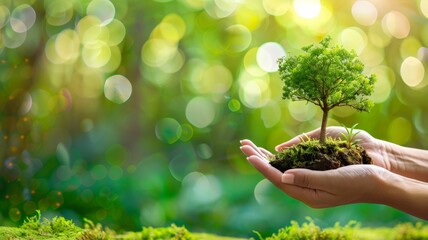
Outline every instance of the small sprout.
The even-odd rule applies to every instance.
[[[360,140],[354,138],[360,133],[360,131],[354,132],[355,131],[355,127],[359,124],[357,123],[350,128],[347,128],[347,127],[343,125],[344,128],[347,133],[348,134],[341,133],[341,134],[343,138],[347,143],[347,147],[350,148],[354,145],[358,143],[359,141]]]
[[[303,134],[299,135],[300,140],[302,141],[300,142],[306,142],[311,140],[311,138],[305,133],[301,133]]]

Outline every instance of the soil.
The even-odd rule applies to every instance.
[[[312,138],[311,140],[305,141],[291,147],[278,152],[270,162],[272,166],[283,172],[289,169],[298,168],[304,168],[314,170],[326,170],[335,169],[344,166],[356,164],[372,164],[372,160],[361,145],[355,144],[350,144],[346,141],[335,139],[328,139],[325,144],[320,144],[318,140]]]

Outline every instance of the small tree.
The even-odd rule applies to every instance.
[[[334,46],[330,47],[331,37],[328,36],[322,40],[318,46],[310,45],[301,49],[304,51],[301,55],[280,58],[278,61],[280,77],[284,82],[283,93],[283,98],[295,101],[302,100],[313,103],[321,108],[323,113],[320,136],[320,143],[325,144],[328,114],[331,109],[340,106],[349,106],[359,111],[369,111],[374,103],[367,97],[373,93],[375,80],[375,75],[367,76],[363,74],[364,65],[359,59],[354,51],[349,51],[340,46]]]

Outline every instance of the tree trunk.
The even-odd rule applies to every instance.
[[[325,144],[326,140],[326,132],[328,116],[329,109],[323,109],[323,113],[322,122],[321,126],[319,139],[321,144]]]

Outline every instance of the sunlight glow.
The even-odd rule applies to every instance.
[[[395,83],[395,75],[393,70],[386,66],[378,66],[371,71],[371,73],[376,75],[377,79],[374,85],[374,92],[371,98],[375,103],[380,103],[386,101],[389,97],[391,93],[392,89],[392,85],[393,87]]]
[[[214,121],[215,117],[215,107],[211,100],[207,98],[203,97],[196,97],[191,100],[188,103],[186,107],[185,113],[186,117],[190,123],[196,127],[201,128],[203,128],[209,126]]]
[[[365,33],[360,28],[354,27],[350,27],[352,28],[347,28],[342,31],[340,35],[340,41],[345,48],[349,50],[355,50],[355,52],[359,55],[367,45],[367,37]]]
[[[46,4],[46,22],[53,26],[60,26],[65,24],[69,22],[73,16],[74,12],[73,5],[72,1],[66,0],[58,0],[54,1],[47,1]]]
[[[106,81],[104,87],[104,93],[107,99],[118,104],[121,104],[125,102],[130,98],[132,91],[132,86],[129,80],[125,77],[121,75],[116,75],[109,77]]]
[[[227,92],[231,87],[233,82],[233,78],[232,74],[228,68],[223,65],[219,64],[213,64],[211,65],[200,65],[196,67],[194,73],[192,74],[190,79],[191,83],[191,87],[196,93],[209,94],[223,94]]]
[[[401,76],[403,80],[407,85],[411,87],[415,87],[417,86],[423,81],[425,73],[424,67],[420,60],[414,57],[408,57],[402,62],[400,70]]]
[[[377,19],[378,13],[377,9],[374,4],[369,1],[364,0],[360,0],[355,2],[352,7],[352,14],[355,20],[360,24],[365,26],[369,26],[374,24]]]
[[[421,0],[420,3],[420,9],[423,15],[427,18],[428,18],[428,0]]]
[[[403,13],[396,11],[392,11],[388,13],[387,13],[382,20],[382,27],[385,32],[388,33],[394,37],[400,39],[402,39],[408,36],[410,31],[410,24],[408,19]]]
[[[321,10],[321,4],[319,0],[294,0],[293,5],[297,15],[303,18],[310,19],[317,17],[320,14]]]
[[[253,79],[249,80],[242,80],[240,84],[240,90],[239,94],[241,102],[246,106],[250,108],[259,108],[265,106],[269,102],[271,95],[270,88],[269,90],[268,82],[264,79]]]
[[[289,10],[291,6],[289,1],[279,0],[263,0],[263,6],[265,11],[269,14],[275,16],[279,16],[284,14]]]
[[[110,23],[114,18],[115,14],[115,7],[111,1],[107,0],[92,0],[89,4],[87,8],[87,15],[91,15],[96,17],[101,20],[102,24],[102,25],[106,25]]]
[[[8,8],[5,6],[0,5],[0,29],[4,27],[8,22],[10,13]]]
[[[275,72],[279,69],[278,68],[277,62],[278,58],[282,57],[286,55],[284,48],[279,44],[275,42],[267,42],[260,46],[257,52],[257,57],[256,55],[258,66],[259,64],[260,68],[267,72]]]
[[[14,9],[11,15],[10,20],[10,26],[11,24],[13,30],[18,33],[22,33],[27,31],[34,25],[36,18],[36,13],[34,9],[29,5],[25,4],[23,4]]]

